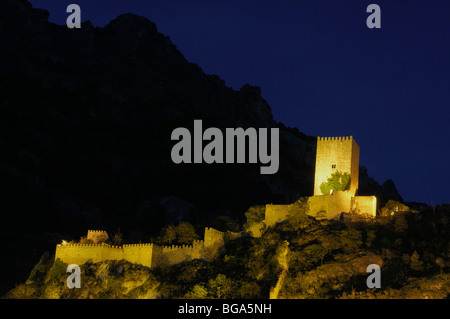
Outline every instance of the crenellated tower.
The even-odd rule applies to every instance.
[[[347,137],[317,137],[317,144],[314,188],[314,195],[323,195],[320,189],[320,185],[328,180],[334,172],[350,173],[350,185],[349,192],[351,196],[355,196],[358,187],[359,171],[359,148],[352,136]]]

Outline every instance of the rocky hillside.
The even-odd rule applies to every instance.
[[[449,227],[450,205],[442,205],[432,209],[403,212],[364,222],[358,221],[343,222],[324,220],[319,221],[299,210],[285,221],[265,230],[261,236],[257,238],[244,234],[236,239],[226,238],[223,252],[212,262],[200,259],[187,261],[170,267],[148,268],[123,261],[88,262],[81,266],[81,288],[68,289],[66,282],[68,276],[66,272],[67,266],[50,254],[44,254],[38,264],[34,267],[25,283],[17,286],[6,294],[5,298],[71,299],[140,298],[215,298],[264,298],[271,297],[293,299],[376,298],[447,299],[450,295],[450,264]],[[367,282],[368,276],[367,267],[373,263],[380,267],[380,288],[368,289]]]

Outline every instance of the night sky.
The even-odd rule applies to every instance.
[[[81,5],[82,21],[90,20],[94,26],[104,26],[118,15],[129,12],[144,16],[156,23],[159,32],[166,34],[189,61],[198,64],[207,74],[217,74],[236,90],[246,83],[261,87],[262,96],[271,105],[275,120],[313,136],[353,136],[360,147],[360,164],[367,167],[370,175],[382,184],[388,178],[393,179],[404,200],[435,204],[449,202],[450,158],[450,17],[450,0],[420,1],[407,0],[387,1],[374,0],[368,1],[238,1],[96,0],[30,0],[34,7],[46,9],[50,12],[50,21],[64,25],[67,17],[66,8],[71,2]],[[381,29],[369,29],[366,25],[366,8],[371,2],[381,6]]]

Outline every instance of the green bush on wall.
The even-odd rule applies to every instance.
[[[332,190],[342,190],[340,191],[348,190],[350,185],[350,174],[348,173],[343,173],[339,171],[337,171],[331,175],[326,182],[324,182],[320,185],[320,189],[323,195],[324,194],[330,194],[331,189]]]

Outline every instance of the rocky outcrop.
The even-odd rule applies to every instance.
[[[363,166],[360,166],[359,175],[359,183],[358,196],[366,196],[375,195],[377,198],[377,205],[379,209],[383,207],[388,200],[393,200],[403,202],[402,198],[395,186],[394,182],[390,179],[386,180],[383,184],[380,184],[368,175],[367,168]]]

